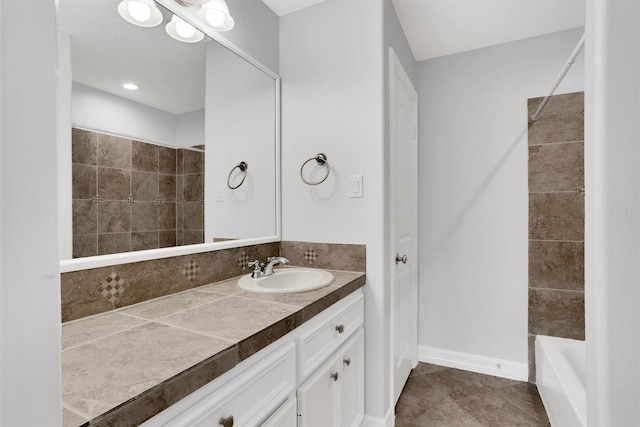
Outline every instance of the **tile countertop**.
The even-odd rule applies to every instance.
[[[263,294],[244,291],[237,286],[237,277],[101,314],[65,323],[62,327],[62,382],[64,427],[126,425],[138,425],[232,368],[238,363],[275,341],[328,307],[364,285],[365,273],[330,270],[336,279],[330,286],[309,292],[282,294]]]

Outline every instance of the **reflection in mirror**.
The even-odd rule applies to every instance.
[[[73,128],[69,144],[71,165],[60,165],[71,169],[72,185],[68,196],[61,190],[62,204],[70,203],[72,220],[62,229],[63,259],[219,241],[275,236],[277,232],[276,172],[277,162],[276,127],[276,84],[273,78],[193,28],[186,34],[172,13],[158,4],[163,23],[150,28],[133,25],[118,15],[117,1],[59,0],[59,28],[69,34],[69,58],[71,73],[70,121]],[[226,183],[231,169],[242,161],[248,163],[245,182],[233,191]],[[137,90],[125,89],[125,83],[136,85]],[[180,42],[180,34],[191,37]]]

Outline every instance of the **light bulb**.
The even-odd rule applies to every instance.
[[[218,9],[211,8],[207,8],[205,11],[205,18],[209,24],[213,27],[219,27],[223,25],[225,21],[226,16],[224,12]]]
[[[138,1],[132,0],[127,5],[127,9],[131,17],[137,21],[141,22],[145,22],[149,20],[151,16],[151,7],[146,3]]]
[[[133,90],[138,90],[139,87],[136,84],[132,83],[126,83],[122,85],[124,89],[135,91]]]
[[[193,26],[186,22],[180,19],[176,21],[175,26],[176,32],[182,37],[186,39],[188,39],[192,38],[195,34],[196,30]]]

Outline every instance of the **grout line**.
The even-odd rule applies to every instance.
[[[151,319],[142,317],[139,315],[122,312],[124,314],[134,317],[143,319],[149,321],[156,321],[164,319],[182,313],[189,311],[210,303],[219,301],[224,299],[228,296],[220,294],[208,293],[206,294],[219,296],[220,298],[210,300],[182,309],[178,310],[166,315]],[[162,299],[163,300],[178,295],[185,294],[190,292],[194,292],[194,288],[177,293],[164,296],[129,306],[117,310],[124,310],[128,308],[143,305],[143,304]]]
[[[92,343],[96,342],[103,339],[108,338],[121,333],[152,323],[152,322],[147,319],[139,319],[144,321],[144,323],[136,325],[111,333],[95,338],[89,340],[72,346],[67,347],[61,351],[64,352]],[[129,317],[134,317],[133,315]],[[103,314],[105,313],[100,313]],[[76,319],[79,320],[81,319]]]
[[[584,240],[563,240],[543,239],[529,239],[529,242],[546,242],[565,243],[584,243]]]
[[[528,287],[529,290],[553,291],[556,291],[566,293],[573,293],[584,294],[585,292],[584,290],[580,291],[581,290],[570,290],[564,289],[550,288],[532,287]]]
[[[584,140],[571,140],[573,141],[568,141],[550,142],[546,143],[530,144],[527,146],[532,147],[536,147],[553,145],[568,144],[584,143]]]
[[[246,337],[239,340],[234,340],[216,335],[204,332],[191,329],[183,326],[168,323],[158,320],[149,323],[157,323],[157,324],[189,332],[213,338],[218,339],[227,343],[231,346],[236,345],[241,341],[246,338],[252,336],[255,332],[250,334]]]
[[[577,189],[575,190],[571,190],[551,191],[529,191],[528,195],[535,194],[569,194],[580,193],[583,191],[581,190]]]

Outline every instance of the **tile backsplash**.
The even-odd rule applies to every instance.
[[[65,322],[108,311],[204,285],[249,273],[251,269],[247,266],[248,262],[255,260],[264,261],[267,257],[280,255],[289,259],[291,265],[350,271],[365,271],[365,258],[366,250],[364,245],[297,242],[277,242],[265,244],[200,253],[63,273],[61,277],[61,289],[62,321]]]

